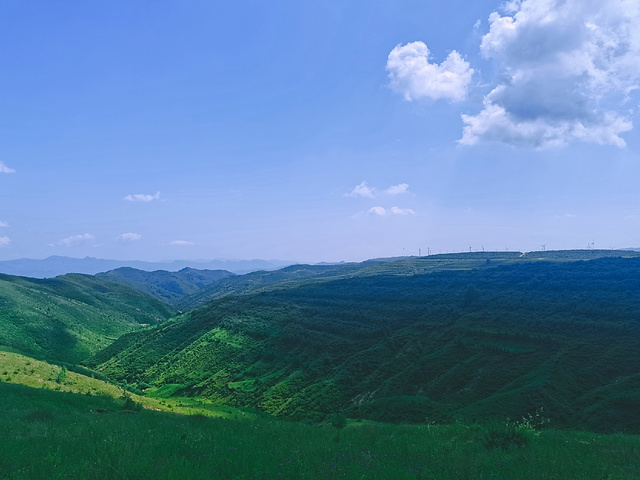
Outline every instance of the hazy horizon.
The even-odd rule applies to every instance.
[[[412,0],[313,4],[289,1],[270,4],[252,1],[222,4],[198,1],[177,5],[143,2],[133,4],[11,3],[0,8],[0,40],[8,47],[0,55],[0,260],[60,256],[159,262],[171,261],[276,259],[304,263],[332,262],[465,251],[519,251],[630,248],[640,246],[640,140],[637,129],[640,94],[640,8],[628,1],[530,0],[429,3]]]

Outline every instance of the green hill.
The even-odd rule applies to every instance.
[[[123,334],[148,325],[154,325],[168,318],[176,312],[172,307],[127,286],[91,276],[75,274],[71,274],[49,279],[38,279],[0,275],[0,345],[11,348],[28,355],[54,361],[76,363],[94,354]]]
[[[150,272],[127,267],[122,267],[103,273],[96,274],[96,277],[124,284],[176,307],[184,297],[192,295],[206,287],[228,277],[236,277],[233,273],[223,270],[198,270],[190,268],[185,268],[177,272],[172,272],[161,270]]]
[[[485,421],[518,418],[541,407],[556,425],[602,431],[640,432],[640,394],[637,388],[640,376],[640,258],[600,258],[580,262],[586,255],[607,257],[592,250],[575,253],[506,256],[468,255],[423,257],[392,262],[325,267],[336,277],[304,274],[298,282],[289,279],[266,288],[249,285],[227,291],[227,295],[151,329],[123,336],[88,362],[113,379],[152,385],[148,393],[193,395],[232,405],[251,406],[282,417],[320,419],[339,410],[353,417],[399,422],[450,421],[459,418]],[[318,271],[316,267],[289,267],[294,271]]]
[[[483,253],[436,255],[424,257],[412,257],[377,259],[356,263],[346,263],[323,265],[293,265],[274,271],[260,271],[224,279],[200,290],[194,294],[186,297],[177,304],[179,309],[186,311],[199,307],[210,301],[232,295],[244,295],[284,289],[359,276],[392,275],[412,275],[444,270],[456,270],[485,267],[487,260],[494,261],[493,266],[522,259],[523,254],[519,252],[483,252]]]
[[[284,289],[322,282],[365,276],[388,275],[412,275],[430,273],[445,270],[464,270],[493,267],[513,263],[529,263],[537,261],[550,261],[559,262],[589,260],[600,258],[631,258],[640,257],[640,252],[613,250],[565,250],[567,251],[513,252],[476,252],[434,255],[419,257],[406,257],[374,259],[358,263],[346,263],[322,265],[293,265],[274,271],[260,271],[225,278],[181,299],[174,305],[182,311],[194,310],[210,301],[232,295],[244,295]]]

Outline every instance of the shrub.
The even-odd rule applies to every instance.
[[[340,429],[344,428],[347,424],[347,419],[345,415],[341,413],[336,413],[330,420],[331,424],[335,427],[339,429]]]
[[[49,409],[42,409],[35,410],[27,414],[24,418],[25,421],[32,422],[44,422],[49,421],[53,419],[53,414]]]
[[[119,398],[122,403],[121,410],[126,411],[139,411],[143,408],[141,404],[134,401],[132,397],[126,392]]]
[[[543,416],[543,407],[539,407],[534,414],[529,413],[528,415],[524,416],[521,420],[514,423],[515,427],[520,431],[527,433],[533,433],[536,431],[543,429],[546,425],[550,423],[550,419]]]
[[[504,425],[489,427],[487,431],[485,431],[482,439],[485,447],[489,450],[493,450],[498,449],[507,450],[513,447],[521,448],[528,444],[528,438],[519,428],[512,424],[508,423]]]

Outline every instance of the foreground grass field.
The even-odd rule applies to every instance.
[[[0,478],[5,479],[282,479],[353,479],[372,478],[395,479],[640,479],[640,438],[636,436],[608,435],[549,430],[537,431],[527,424],[486,426],[456,424],[444,426],[404,426],[350,421],[340,430],[331,424],[315,425],[237,414],[232,418],[214,418],[203,415],[188,415],[133,408],[123,400],[101,395],[70,393],[1,382],[0,387],[0,427],[3,437],[0,447]]]

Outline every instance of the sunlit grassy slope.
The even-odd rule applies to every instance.
[[[579,262],[597,254],[591,251],[520,256],[439,256],[365,265],[327,266],[334,278],[304,276],[298,283],[291,277],[267,288],[243,288],[149,330],[124,336],[88,362],[110,377],[166,394],[192,395],[227,404],[254,407],[285,418],[321,420],[339,410],[354,418],[399,422],[448,422],[460,419],[482,422],[518,418],[543,406],[554,425],[588,430],[640,432],[640,354],[640,258],[602,258]],[[338,275],[339,266],[350,270]]]
[[[246,419],[255,415],[247,410],[241,411],[232,407],[212,404],[203,399],[175,398],[170,399],[162,398],[161,391],[158,398],[154,397],[137,395],[105,380],[102,376],[85,368],[75,365],[55,364],[25,356],[20,354],[0,350],[0,381],[4,384],[20,385],[42,390],[76,394],[82,394],[89,397],[97,396],[109,399],[111,409],[122,409],[123,400],[128,397],[142,408],[184,414],[199,414],[216,417],[229,418],[235,418],[240,416]]]
[[[91,276],[71,274],[51,279],[34,279],[0,274],[0,345],[37,357],[66,362],[78,362],[110,344],[114,340],[124,333],[140,329],[142,325],[154,325],[166,319],[176,312],[168,305],[126,286]]]

